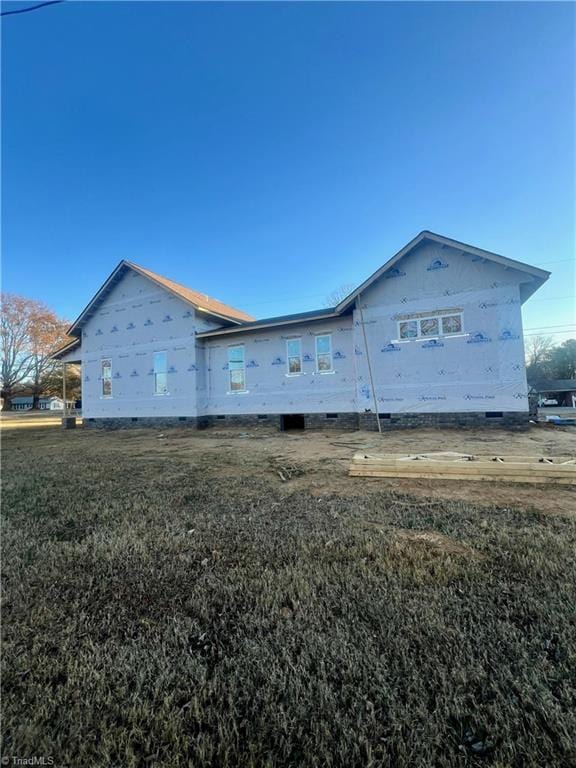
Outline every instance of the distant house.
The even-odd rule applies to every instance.
[[[539,405],[547,404],[546,401],[551,401],[555,400],[558,407],[569,407],[576,408],[576,379],[551,379],[547,380],[539,380],[532,382],[531,389],[537,396]]]
[[[63,400],[56,396],[49,396],[47,397],[40,397],[38,406],[39,410],[48,410],[52,411],[63,410]],[[33,401],[33,397],[31,396],[17,396],[12,398],[10,406],[12,410],[19,410],[23,411],[32,409]],[[73,404],[69,403],[70,408]]]
[[[545,270],[424,230],[335,307],[257,320],[241,311],[125,260],[120,263],[68,331],[73,340],[54,356],[64,362],[81,364],[84,426],[157,425],[184,422],[203,427],[212,423],[274,424],[282,428],[332,426],[375,428],[377,412],[383,427],[452,424],[527,424],[529,416],[522,327],[521,306],[550,276]]]

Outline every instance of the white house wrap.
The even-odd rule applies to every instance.
[[[259,321],[128,262],[122,262],[68,332],[82,342],[67,346],[59,358],[82,363],[83,413],[85,425],[147,424],[186,419],[198,425],[209,424],[215,417],[248,423],[295,415],[302,416],[301,426],[333,425],[376,426],[375,406],[384,426],[430,423],[521,423],[527,419],[528,405],[522,334],[521,305],[548,277],[548,272],[424,231],[335,308]]]

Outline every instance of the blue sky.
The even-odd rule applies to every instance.
[[[526,331],[551,326],[557,341],[575,334],[563,333],[563,324],[575,324],[575,47],[575,6],[570,3],[296,3],[70,2],[5,18],[2,33],[3,104],[3,289],[43,299],[64,316],[74,318],[121,258],[129,259],[261,317],[316,308],[341,283],[359,283],[423,228],[553,270],[552,278],[524,307]],[[33,3],[2,3],[5,11]]]

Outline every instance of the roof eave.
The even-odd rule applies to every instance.
[[[454,248],[486,259],[506,267],[527,273],[540,282],[527,290],[523,291],[522,303],[527,300],[548,278],[551,273],[537,267],[461,242],[427,230],[423,230],[414,238],[369,277],[356,289],[337,305],[336,310],[341,313],[352,304],[364,290],[377,280],[396,263],[423,241],[427,239],[445,246]]]
[[[76,347],[81,345],[81,338],[77,337],[53,353],[50,358],[55,360],[59,360],[67,354],[71,352]]]
[[[203,306],[173,291],[170,287],[155,279],[154,276],[143,270],[137,265],[128,261],[123,261],[125,265],[144,277],[152,281],[157,285],[165,290],[169,291],[198,311],[216,318],[221,319],[236,325],[240,325],[247,322],[252,322],[252,320],[244,320],[219,313]]]
[[[241,325],[249,320],[245,321],[225,315],[204,307],[175,292],[170,288],[143,271],[135,264],[126,260],[121,260],[117,266],[95,294],[83,311],[73,323],[67,331],[67,334],[71,336],[80,336],[81,327],[85,319],[91,315],[90,311],[98,300],[103,297],[106,293],[115,283],[120,273],[124,269],[130,269],[145,277],[166,291],[168,291],[196,310],[216,319],[236,325]]]
[[[280,320],[276,322],[257,324],[252,325],[250,324],[241,325],[237,327],[221,329],[217,329],[213,331],[207,331],[196,334],[196,338],[207,338],[235,334],[243,332],[248,333],[270,328],[291,325],[305,324],[309,322],[317,322],[322,320],[338,318],[342,313],[334,312],[329,314],[321,314],[314,316]]]

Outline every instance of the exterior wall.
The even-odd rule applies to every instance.
[[[198,373],[195,333],[220,326],[201,315],[183,301],[137,273],[129,272],[113,288],[94,316],[89,319],[83,327],[81,356],[82,368],[82,397],[84,418],[164,417],[197,416],[196,396]],[[153,354],[159,351],[167,351],[168,381],[169,395],[154,395]],[[101,359],[112,359],[112,397],[102,396]]]
[[[353,332],[351,315],[335,319],[254,332],[236,333],[230,336],[205,340],[206,386],[203,402],[199,401],[199,414],[211,415],[284,414],[342,412],[353,412],[357,410],[355,387],[355,364],[353,350]],[[231,393],[229,385],[228,347],[245,344],[246,392]],[[316,372],[315,335],[323,333],[332,333],[333,372],[322,373]],[[298,335],[302,340],[303,373],[289,376],[287,368],[286,341]]]
[[[517,426],[528,412],[521,316],[520,284],[529,279],[524,273],[427,241],[406,256],[388,273],[365,291],[353,313],[339,318],[198,340],[195,333],[221,327],[140,274],[129,272],[110,292],[105,301],[83,327],[82,348],[83,410],[86,426],[162,426],[175,423],[202,426],[209,423],[279,425],[280,414],[304,414],[306,428],[376,426],[372,412],[374,408],[364,338],[365,329],[372,364],[378,409],[384,428],[431,423]],[[463,333],[442,338],[399,340],[397,323],[400,316],[439,310],[458,311],[463,314]],[[246,392],[229,391],[228,346],[245,345]],[[169,395],[153,395],[153,354],[167,351]],[[332,334],[333,372],[316,372],[315,335]],[[286,340],[297,336],[302,338],[303,372],[297,376],[288,374]],[[102,397],[101,359],[112,359],[112,397]],[[487,418],[486,412],[503,412],[503,417]]]
[[[363,316],[370,354],[379,413],[452,413],[496,411],[511,412],[528,412],[527,386],[525,373],[519,284],[527,275],[436,244],[426,242],[399,262],[394,270],[371,286],[361,297]],[[464,333],[431,341],[426,339],[398,340],[398,316],[444,309],[462,311]],[[366,358],[360,313],[357,308],[354,313],[354,345],[358,375],[357,386],[358,411],[374,410],[373,398]]]

